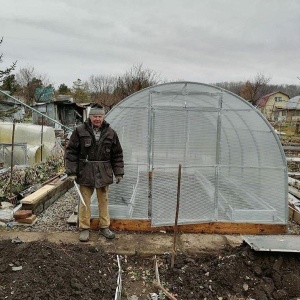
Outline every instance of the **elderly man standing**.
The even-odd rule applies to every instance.
[[[80,190],[86,205],[80,202],[79,211],[79,227],[80,231],[79,238],[80,242],[87,242],[89,239],[89,235],[91,211],[91,197],[95,189],[97,194],[99,214],[100,234],[109,239],[113,239],[116,235],[109,229],[110,221],[108,206],[108,195],[109,185],[113,183],[113,176],[114,174],[116,183],[119,183],[124,174],[124,165],[122,148],[117,134],[104,119],[105,117],[105,112],[102,106],[96,104],[91,107],[89,114],[89,118],[82,124],[75,128],[71,136],[65,152],[66,172],[69,176],[74,176],[76,181],[80,186]]]

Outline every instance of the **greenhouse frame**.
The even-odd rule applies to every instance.
[[[109,203],[110,215],[115,228],[126,229],[125,220],[138,223],[147,222],[150,229],[174,226],[175,222],[177,198],[179,200],[178,225],[191,225],[186,228],[198,228],[198,232],[212,231],[207,225],[213,226],[223,224],[232,224],[244,224],[245,229],[252,225],[262,224],[259,228],[255,226],[257,232],[268,232],[262,228],[276,227],[275,232],[284,232],[288,221],[288,178],[286,158],[279,139],[273,128],[266,119],[253,105],[231,92],[215,86],[191,82],[175,82],[153,86],[138,92],[124,99],[107,114],[106,120],[117,132],[123,148],[125,167],[125,177],[119,185],[114,184],[110,186]],[[92,219],[97,217],[97,202],[94,196],[92,203]],[[180,182],[180,195],[178,196],[178,182]],[[181,168],[181,176],[179,181],[179,164]],[[119,220],[123,220],[122,227]]]

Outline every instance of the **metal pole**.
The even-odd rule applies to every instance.
[[[180,195],[181,185],[181,164],[179,164],[178,175],[178,179],[177,196],[176,210],[175,219],[174,233],[173,248],[171,260],[171,266],[173,269],[174,265],[176,250],[177,238],[178,224],[179,206]]]
[[[1,90],[0,89],[0,93],[1,93],[17,102],[22,105],[39,114],[49,119],[53,122],[60,125],[62,127],[70,131],[74,130],[73,129],[66,126],[62,124],[56,120],[44,114],[28,105],[24,103],[18,99]]]
[[[14,158],[14,144],[15,128],[15,120],[13,120],[13,126],[12,137],[12,141],[11,158],[11,162],[10,183],[10,197],[12,197],[12,182],[13,174]]]

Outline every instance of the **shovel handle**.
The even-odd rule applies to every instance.
[[[81,193],[76,182],[74,180],[74,185],[79,196],[81,201],[86,208],[86,205]]]

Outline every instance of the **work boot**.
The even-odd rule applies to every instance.
[[[110,239],[114,239],[115,237],[115,233],[113,232],[108,228],[101,228],[99,232],[99,234],[103,235],[105,238]]]
[[[88,242],[89,240],[89,230],[87,229],[85,229],[81,231],[79,235],[79,241],[84,242]]]

